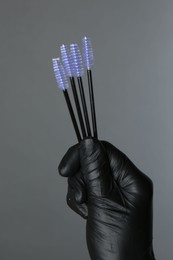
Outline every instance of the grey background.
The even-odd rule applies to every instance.
[[[172,224],[173,214],[173,186],[173,119],[172,115],[173,107],[173,1],[145,0],[92,1],[42,0],[27,1],[23,0],[0,0],[0,34],[1,38],[0,57],[0,121],[1,125],[0,166],[0,260],[33,260],[78,259],[89,260],[85,239],[85,221],[75,214],[66,206],[65,199],[67,187],[66,180],[58,176],[57,169],[58,164],[63,155],[70,146],[77,142],[62,94],[57,88],[52,69],[51,58],[60,55],[59,46],[63,43],[81,42],[81,38],[86,34],[92,38],[95,57],[95,67],[93,72],[98,124],[100,138],[110,141],[129,156],[139,168],[150,176],[153,180],[155,189],[154,198],[154,247],[157,260],[173,260],[172,248],[173,234]]]

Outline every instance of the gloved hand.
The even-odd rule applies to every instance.
[[[87,220],[87,225],[86,229],[87,235],[87,244],[90,256],[92,260],[154,260],[152,241],[152,207],[153,185],[151,180],[143,173],[128,159],[126,155],[109,143],[104,141],[99,141],[93,138],[87,138],[69,149],[59,165],[59,171],[61,176],[68,177],[68,186],[67,203],[73,210]]]

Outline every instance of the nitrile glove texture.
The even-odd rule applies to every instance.
[[[152,218],[153,220],[152,210],[153,182],[143,173],[129,160],[127,156],[111,144],[105,141],[99,141],[93,138],[87,138],[69,149],[63,158],[59,166],[59,171],[61,176],[68,177],[68,187],[67,202],[71,209],[86,219],[87,223],[86,230],[87,240],[87,244],[90,256],[92,260],[154,260],[152,241]]]

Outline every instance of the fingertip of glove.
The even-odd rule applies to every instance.
[[[60,175],[60,176],[64,177],[68,177],[66,175],[66,172],[65,167],[64,167],[60,164],[58,167],[58,171]]]
[[[67,152],[62,159],[58,167],[59,174],[63,177],[69,177],[74,175],[79,168],[79,155],[78,148],[79,148],[78,144],[69,148]]]

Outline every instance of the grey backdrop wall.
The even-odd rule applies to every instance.
[[[110,141],[129,156],[139,168],[150,176],[153,180],[155,189],[154,198],[154,247],[157,260],[173,260],[172,248],[173,234],[172,222],[173,216],[173,174],[172,156],[173,152],[173,86],[173,1],[148,0],[144,1],[134,0],[98,1],[36,0],[32,1],[20,0],[1,0],[0,15],[0,33],[1,37],[0,60],[1,65],[0,72],[0,121],[1,125],[0,166],[0,260],[48,260],[89,259],[85,241],[85,221],[75,214],[66,206],[65,199],[67,187],[66,180],[58,176],[57,169],[58,164],[63,155],[70,146],[77,142],[66,107],[63,96],[57,89],[55,80],[52,71],[51,58],[60,55],[59,47],[62,43],[81,42],[81,38],[86,34],[92,38],[95,57],[94,80],[98,125],[100,138]]]

